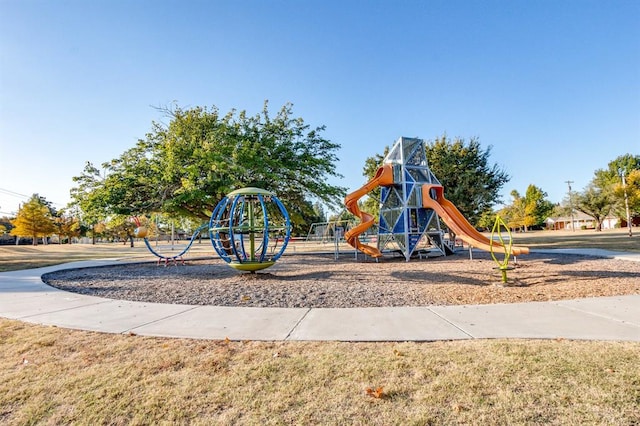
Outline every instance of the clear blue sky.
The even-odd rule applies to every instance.
[[[0,213],[13,213],[23,198],[37,192],[60,207],[68,202],[72,176],[80,174],[87,160],[99,164],[118,156],[148,132],[152,121],[164,118],[153,107],[177,102],[180,106],[217,105],[223,113],[232,108],[258,113],[267,98],[274,111],[286,102],[294,103],[294,112],[312,126],[327,125],[325,136],[342,146],[338,168],[345,178],[334,182],[353,190],[364,183],[363,162],[401,136],[432,139],[446,132],[451,137],[479,137],[483,146],[493,146],[491,159],[513,176],[502,192],[506,201],[512,188],[523,193],[531,182],[543,189],[555,203],[565,197],[568,179],[578,191],[588,184],[595,170],[624,153],[640,154],[640,1],[541,0],[537,1],[444,1],[414,0],[395,1],[261,0],[250,1],[0,0]]]

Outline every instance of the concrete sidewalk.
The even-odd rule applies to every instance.
[[[480,305],[335,309],[329,308],[259,308],[179,305],[122,301],[82,295],[58,290],[44,284],[41,279],[42,274],[56,270],[112,264],[113,260],[78,262],[31,270],[0,273],[0,317],[47,325],[112,333],[134,333],[140,335],[188,338],[245,340],[292,341],[322,340],[328,341],[423,341],[488,338],[510,338],[606,340],[640,341],[640,295],[596,298],[550,302]],[[584,250],[566,251],[557,252],[620,258],[626,260],[640,261],[640,254],[634,254]]]

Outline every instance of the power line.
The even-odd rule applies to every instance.
[[[0,188],[0,193],[5,193],[3,194],[8,195],[16,197],[28,199],[29,197],[28,195],[17,193],[17,192],[2,188]]]
[[[0,194],[2,194],[24,199],[28,199],[32,196],[30,196],[12,191],[4,188],[0,188]],[[53,201],[47,200],[49,203],[61,206],[65,205],[64,204]]]

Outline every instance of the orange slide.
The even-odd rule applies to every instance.
[[[422,201],[423,207],[433,209],[453,232],[461,239],[471,246],[482,250],[495,252],[499,251],[504,253],[505,249],[503,245],[494,240],[492,249],[491,244],[491,240],[476,230],[459,211],[456,206],[444,197],[444,188],[440,185],[424,185],[422,188]],[[529,248],[520,246],[512,246],[512,254],[516,256],[529,253]],[[435,198],[431,198],[431,189],[435,190]]]
[[[345,206],[350,212],[361,219],[361,223],[351,229],[345,233],[345,238],[347,243],[369,256],[374,257],[381,257],[382,253],[375,247],[363,244],[359,241],[359,236],[374,224],[374,219],[371,214],[361,211],[358,205],[358,200],[365,195],[378,186],[387,186],[393,184],[393,166],[390,164],[385,164],[377,170],[376,175],[366,184],[359,189],[351,193],[345,197]]]

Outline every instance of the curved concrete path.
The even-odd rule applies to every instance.
[[[0,273],[0,317],[47,325],[112,333],[133,333],[139,335],[186,338],[282,341],[427,341],[484,338],[512,338],[640,341],[640,295],[594,298],[551,302],[481,305],[369,308],[261,308],[175,305],[114,300],[65,292],[43,284],[41,275],[55,270],[113,264],[113,259],[78,262],[30,270]],[[640,262],[640,254],[619,253],[600,250],[552,250],[563,253],[594,255]]]

